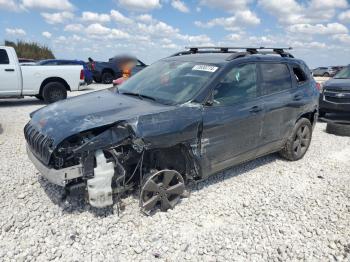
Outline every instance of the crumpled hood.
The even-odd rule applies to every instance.
[[[350,79],[330,79],[324,83],[324,88],[330,89],[330,90],[334,89],[335,90],[339,90],[350,91]]]
[[[112,124],[119,121],[132,119],[139,116],[162,112],[171,110],[176,107],[172,106],[162,105],[154,102],[116,93],[114,89],[108,89],[100,91],[94,92],[60,101],[47,106],[33,113],[32,118],[30,123],[38,130],[42,133],[48,136],[54,140],[54,145],[56,145],[66,138],[75,134],[98,127]]]

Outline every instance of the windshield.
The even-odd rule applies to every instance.
[[[337,74],[336,74],[334,78],[337,79],[349,79],[350,77],[350,67],[346,67],[344,68]]]
[[[198,92],[218,70],[218,66],[200,63],[196,63],[180,61],[159,61],[141,71],[122,84],[118,89],[120,93],[132,95],[138,95],[141,97],[150,98],[161,103],[172,104],[180,104],[191,100]]]

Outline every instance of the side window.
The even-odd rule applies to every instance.
[[[300,66],[293,66],[293,72],[296,79],[298,83],[299,84],[300,84],[308,80],[307,74],[304,71]]]
[[[262,91],[263,95],[266,95],[271,94],[290,89],[292,85],[291,84],[291,78],[289,70],[286,64],[272,64],[268,63],[270,64],[261,64],[262,86]]]
[[[244,65],[236,66],[231,69],[223,78],[218,86],[214,91],[214,105],[231,105],[235,104],[240,101],[258,97],[257,96],[257,75],[256,64],[246,64]]]
[[[5,49],[0,49],[0,64],[9,64],[9,58]]]

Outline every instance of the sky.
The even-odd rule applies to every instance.
[[[350,2],[346,0],[187,0],[21,0],[0,0],[0,44],[5,40],[21,40],[38,42],[51,48],[57,58],[87,60],[88,56],[96,60],[105,60],[118,54],[133,54],[148,64],[157,60],[182,50],[187,46],[238,46],[293,47],[292,54],[304,60],[311,67],[350,64]]]

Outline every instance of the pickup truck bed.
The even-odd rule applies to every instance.
[[[79,90],[80,86],[84,81],[84,77],[83,66],[79,65],[65,66],[20,66],[15,50],[11,47],[0,46],[0,98],[4,98],[15,97],[20,98],[26,96],[35,96],[40,99],[43,99],[45,102],[50,103],[67,98],[67,91],[74,91]]]

